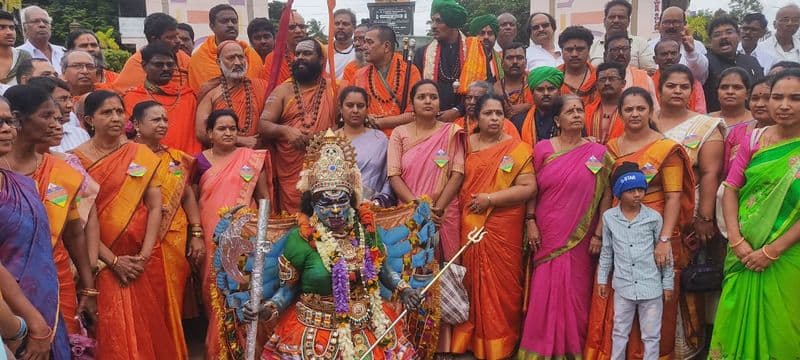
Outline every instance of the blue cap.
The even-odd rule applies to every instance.
[[[647,182],[644,175],[641,171],[632,171],[624,174],[617,179],[613,186],[613,194],[615,198],[620,198],[622,193],[626,191],[639,188],[642,189],[647,189]]]

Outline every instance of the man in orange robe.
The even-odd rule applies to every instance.
[[[213,110],[224,109],[231,109],[237,114],[239,131],[237,138],[237,145],[253,148],[258,145],[258,122],[266,101],[266,80],[246,77],[249,64],[243,47],[240,42],[228,40],[219,44],[218,48],[217,62],[222,76],[215,81],[217,85],[204,95],[198,106],[195,121],[195,132],[200,141],[207,142],[206,120]]]
[[[661,71],[666,69],[671,66],[680,62],[682,55],[681,51],[681,46],[677,41],[670,39],[662,39],[654,46],[655,56],[655,61],[658,66],[658,70],[651,77],[656,90],[656,99],[658,99],[660,91],[659,86]],[[692,95],[686,107],[690,110],[702,114],[706,114],[707,110],[704,91],[702,84],[698,79],[695,79],[692,90]]]
[[[464,104],[466,112],[464,116],[455,120],[454,123],[465,129],[468,134],[472,134],[477,126],[478,119],[474,116],[475,106],[477,105],[478,99],[487,94],[491,93],[492,87],[487,81],[475,81],[469,86],[467,95],[465,97]],[[513,123],[509,119],[504,119],[503,127],[503,131],[515,139],[520,139],[519,133]],[[467,137],[467,142],[469,142],[469,137]]]
[[[377,25],[369,29],[365,35],[362,51],[367,64],[356,73],[354,85],[363,88],[370,97],[368,111],[369,116],[368,125],[383,130],[388,136],[395,127],[408,123],[414,119],[411,110],[410,88],[421,79],[418,69],[403,59],[401,55],[395,52],[396,37],[395,33],[390,27],[383,25]]]
[[[178,36],[177,21],[172,17],[163,13],[153,13],[146,17],[144,23],[144,34],[149,44],[154,42],[161,41],[171,47],[176,55],[177,63],[177,67],[170,82],[170,86],[177,88],[185,87],[188,82],[188,69],[190,60],[189,56],[180,50],[181,42]],[[142,62],[142,56],[139,50],[129,58],[113,84],[112,89],[120,94],[125,93],[128,89],[142,85],[146,79],[146,74]]]
[[[278,210],[294,213],[299,212],[301,193],[296,189],[306,152],[305,149],[310,138],[315,134],[334,127],[337,114],[334,80],[323,73],[324,56],[320,43],[310,38],[305,38],[298,42],[295,51],[295,60],[292,65],[292,77],[274,90],[268,99],[260,121],[260,132],[263,138],[275,143],[276,152],[273,158],[275,173]]]
[[[354,33],[353,42],[355,54],[355,59],[349,62],[344,68],[342,78],[344,84],[354,85],[357,71],[366,65],[366,61],[363,52],[363,47],[365,40],[366,33],[370,27],[366,24],[362,23],[355,28]]]
[[[561,94],[574,94],[582,98],[584,104],[588,104],[594,101],[597,95],[595,89],[596,76],[594,67],[590,64],[589,59],[590,49],[593,42],[593,36],[591,31],[582,26],[569,26],[559,35],[558,44],[562,51],[564,63],[557,68],[564,73],[564,80],[561,89]]]
[[[622,93],[626,85],[626,81],[624,75],[625,69],[621,64],[613,63],[602,63],[597,67],[596,74],[599,97],[592,103],[585,105],[585,111],[586,117],[585,124],[586,134],[597,139],[599,143],[605,144],[610,140],[618,137],[622,135],[624,131],[624,126],[618,110],[618,103]]]
[[[527,75],[528,86],[533,96],[533,104],[526,114],[520,114],[512,117],[512,121],[520,132],[520,136],[522,140],[532,146],[538,141],[550,138],[555,135],[556,127],[554,119],[553,108],[555,98],[561,95],[562,84],[564,80],[564,73],[557,68],[546,66],[540,66],[531,70]]]
[[[232,6],[225,4],[220,4],[212,8],[209,13],[209,25],[214,34],[208,37],[204,43],[193,53],[189,66],[189,84],[192,89],[199,93],[202,85],[212,79],[219,77],[221,73],[217,61],[217,46],[227,40],[237,41],[238,33],[238,15]],[[261,72],[263,64],[260,55],[245,42],[239,41],[248,60],[247,78],[257,78]]]
[[[175,51],[162,42],[155,42],[145,46],[140,52],[146,76],[144,83],[127,91],[123,97],[126,111],[130,117],[136,104],[150,100],[160,103],[166,111],[169,122],[169,128],[162,142],[166,146],[177,149],[190,154],[195,154],[202,150],[201,146],[195,135],[195,113],[197,102],[194,92],[185,84],[180,84],[177,88],[172,80],[177,64],[177,59]]]
[[[284,55],[280,61],[278,77],[274,80],[276,84],[282,84],[292,76],[291,65],[294,60],[294,51],[299,40],[308,36],[306,31],[307,26],[303,17],[297,11],[292,11],[288,27],[289,33],[286,39],[286,48]],[[275,60],[275,50],[264,59],[264,65],[259,77],[268,81],[274,81],[270,78],[273,64]]]

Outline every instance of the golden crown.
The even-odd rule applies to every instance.
[[[356,152],[349,139],[328,129],[326,132],[315,135],[308,146],[303,168],[300,174],[300,180],[297,185],[297,189],[302,192],[309,191],[316,193],[323,191],[336,190],[344,191],[356,196],[356,201],[361,202],[362,183],[360,171],[356,163]]]

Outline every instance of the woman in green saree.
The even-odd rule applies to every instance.
[[[771,84],[769,111],[776,124],[757,130],[743,143],[724,184],[723,211],[729,234],[729,250],[725,262],[725,277],[709,355],[710,359],[795,359],[800,351],[800,287],[793,285],[800,276],[800,223],[800,115],[800,69],[780,72]]]

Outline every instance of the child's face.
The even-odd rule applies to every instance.
[[[645,190],[641,188],[636,188],[623,192],[621,195],[620,202],[629,205],[640,205],[645,193]]]

